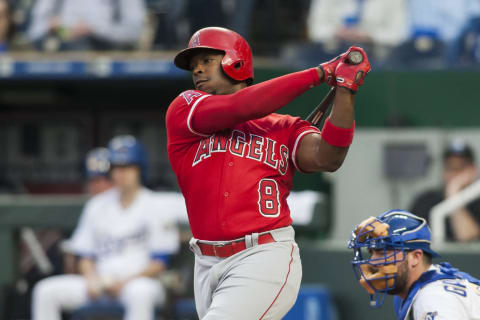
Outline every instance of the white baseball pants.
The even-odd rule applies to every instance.
[[[41,280],[34,288],[32,300],[32,320],[61,320],[61,311],[71,311],[87,303],[89,299],[87,291],[87,281],[83,276],[77,275],[57,275]],[[135,279],[128,282],[122,290],[119,299],[126,309],[125,320],[149,320],[153,319],[155,306],[163,304],[165,300],[165,293],[163,288],[158,280],[144,277]]]
[[[298,247],[294,240],[294,231],[292,227],[288,227],[270,231],[276,242],[252,246],[250,235],[246,237],[249,241],[245,250],[225,259],[202,255],[196,239],[190,240],[190,246],[196,257],[195,262],[194,287],[197,312],[200,319],[205,320],[256,320],[279,320],[289,311],[296,301],[300,286],[302,274],[302,270]]]

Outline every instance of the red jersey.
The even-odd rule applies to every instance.
[[[195,109],[215,98],[200,91],[191,90],[183,93],[173,101],[168,110],[167,117],[168,151],[170,161],[185,199],[191,228],[194,237],[203,240],[230,240],[255,232],[261,232],[290,225],[292,221],[286,200],[292,187],[292,180],[296,166],[295,155],[300,141],[306,133],[319,133],[319,130],[299,118],[286,115],[272,114],[260,119],[243,122],[229,129],[209,135],[198,133],[192,127],[190,122]]]
[[[276,110],[313,86],[319,84],[318,75],[314,68],[278,78],[239,91],[231,95],[211,95],[195,90],[184,91],[169,106],[166,117],[169,159],[185,199],[191,228],[194,238],[215,241],[236,239],[255,232],[262,232],[290,225],[292,221],[286,200],[292,187],[292,179],[297,166],[295,162],[297,148],[302,138],[309,133],[320,133],[317,128],[297,117],[272,113],[272,109]]]

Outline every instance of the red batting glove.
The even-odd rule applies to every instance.
[[[370,72],[371,68],[368,58],[365,52],[362,48],[358,47],[352,46],[342,57],[335,70],[336,85],[342,87],[348,88],[355,93],[362,84],[364,79],[368,72]],[[356,65],[349,63],[348,58],[348,54],[352,51],[357,51],[361,53],[363,57],[363,61]]]
[[[331,86],[335,86],[336,85],[335,74],[334,74],[339,62],[340,62],[343,56],[347,54],[345,52],[327,62],[320,64],[319,67],[322,71],[323,73],[323,77],[322,81],[326,82],[327,84]]]

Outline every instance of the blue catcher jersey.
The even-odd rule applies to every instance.
[[[393,302],[398,320],[480,320],[480,280],[474,278],[468,274],[459,271],[451,266],[447,263],[433,264],[411,288],[409,294],[404,301],[396,295]]]

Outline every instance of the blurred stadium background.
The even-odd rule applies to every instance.
[[[293,319],[394,319],[391,300],[380,310],[369,309],[367,296],[356,282],[349,263],[351,255],[345,246],[355,223],[392,208],[409,208],[415,195],[427,188],[441,185],[442,150],[450,140],[460,138],[468,142],[476,152],[480,152],[480,109],[477,95],[480,76],[480,0],[391,0],[139,0],[144,11],[129,21],[128,0],[113,0],[109,2],[111,26],[96,26],[102,14],[86,19],[95,9],[95,0],[68,6],[68,0],[0,0],[0,254],[0,319],[30,319],[30,289],[42,277],[63,272],[60,244],[73,231],[85,200],[83,159],[87,151],[97,146],[103,146],[116,134],[133,134],[146,145],[149,157],[149,187],[160,192],[179,192],[167,158],[164,116],[170,101],[182,91],[192,86],[189,75],[173,66],[172,59],[177,49],[183,48],[194,31],[205,26],[225,26],[235,30],[247,38],[253,48],[255,60],[255,83],[326,61],[353,43],[364,46],[370,55],[373,69],[356,99],[357,133],[343,168],[333,174],[297,175],[294,188],[297,194],[292,200],[301,216],[295,221],[303,259],[305,290],[299,301],[300,311]],[[192,258],[185,243],[172,268],[176,275],[171,280],[171,308],[187,308],[193,293],[191,280]],[[434,247],[455,265],[479,278],[479,242],[438,244]],[[280,111],[305,118],[328,91],[325,85],[309,92]],[[42,267],[42,259],[30,252],[40,243],[54,269]],[[188,311],[182,316],[172,311],[172,317],[188,319]],[[182,222],[186,240],[189,226]],[[31,227],[36,232],[29,234],[24,227]]]

